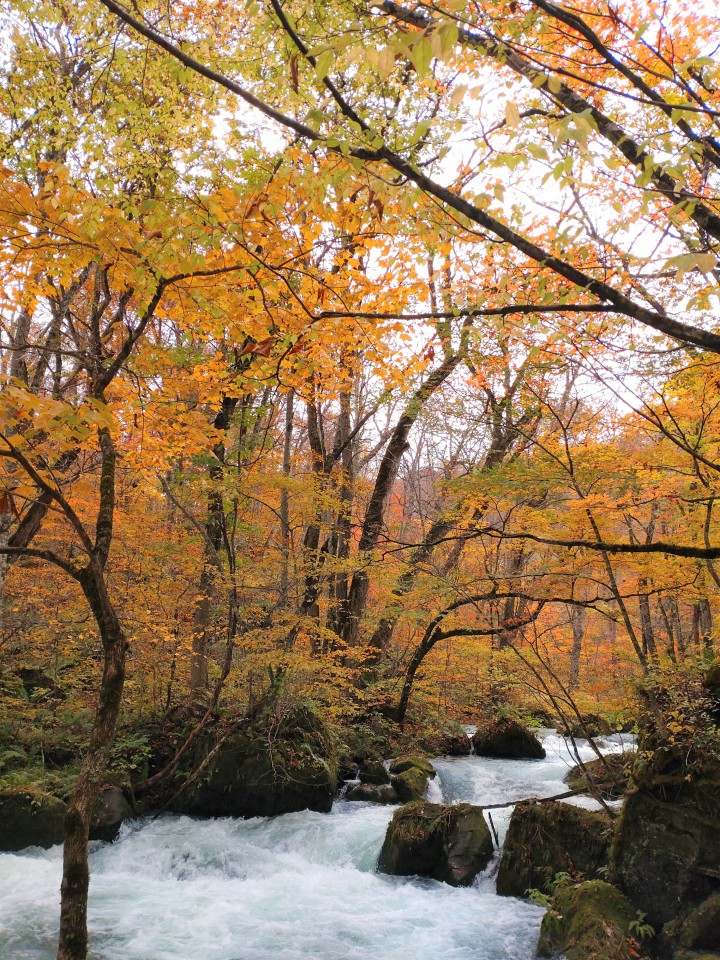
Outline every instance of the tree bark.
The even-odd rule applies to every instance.
[[[90,821],[99,790],[106,773],[120,708],[125,676],[125,661],[127,645],[122,629],[107,592],[102,568],[94,561],[81,574],[80,582],[100,631],[104,653],[103,670],[91,739],[84,757],[78,779],[69,800],[65,820],[60,926],[57,960],[86,960],[88,945],[87,914],[89,881],[88,844]]]

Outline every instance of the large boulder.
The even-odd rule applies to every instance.
[[[602,881],[587,881],[576,886],[566,887],[557,891],[543,919],[537,950],[537,957],[564,957],[568,960],[632,960],[639,955],[638,944],[633,935],[633,925],[638,922],[637,910],[616,887]]]
[[[636,756],[633,751],[624,753],[607,755],[603,758],[587,762],[583,765],[573,766],[564,777],[564,781],[571,789],[589,793],[599,793],[605,800],[614,800],[623,796],[627,788],[632,766]]]
[[[693,782],[673,782],[675,778],[666,776],[630,794],[627,798],[613,846],[613,864],[618,884],[648,918],[648,922],[657,928],[720,891],[720,778],[701,778]]]
[[[512,814],[505,841],[497,878],[497,892],[501,895],[525,897],[529,888],[547,892],[556,874],[565,873],[576,879],[595,879],[600,869],[607,865],[611,838],[611,821],[604,815],[559,802],[542,803],[529,801],[517,805]]]
[[[481,756],[514,759],[541,759],[545,757],[546,753],[540,742],[531,731],[515,720],[499,719],[490,724],[479,728],[473,737],[473,746],[477,754]]]
[[[9,788],[0,791],[0,850],[12,852],[32,846],[47,848],[63,842],[64,821],[66,809],[65,803],[56,797],[38,791]]]
[[[196,746],[189,771],[185,771],[186,785],[174,783],[175,794],[168,805],[175,812],[198,816],[225,816],[240,817],[269,816],[306,809],[324,812],[330,811],[336,791],[337,763],[333,740],[323,721],[307,706],[299,705],[286,713],[281,721],[272,718],[247,723],[231,731],[212,731]]]
[[[100,840],[110,842],[116,839],[124,820],[132,818],[133,812],[121,789],[116,786],[105,786],[100,790],[91,821],[89,836],[91,840]]]
[[[378,868],[383,873],[403,876],[416,875],[428,877],[456,886],[468,886],[489,863],[493,855],[493,842],[481,808],[469,804],[443,805],[419,801],[406,805],[396,811],[388,828],[379,859]]]

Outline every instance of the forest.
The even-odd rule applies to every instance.
[[[374,0],[179,0],[4,0],[0,5],[0,261],[0,849],[12,852],[17,819],[52,806],[64,841],[60,909],[43,948],[0,942],[13,960],[109,958],[87,933],[89,884],[99,796],[112,788],[132,815],[259,816],[328,809],[345,779],[388,788],[379,760],[470,752],[464,725],[486,731],[553,729],[569,737],[576,762],[608,764],[593,738],[634,734],[635,756],[623,752],[626,801],[621,815],[586,769],[586,788],[617,824],[608,867],[566,866],[511,893],[549,906],[538,951],[572,960],[688,959],[720,955],[720,601],[720,71],[720,20],[713,2],[606,0]],[[598,906],[622,931],[591,942],[556,929],[581,881],[624,903]],[[694,844],[694,859],[669,852],[648,867],[632,844],[653,821]],[[394,801],[431,799],[424,760],[393,772]],[[235,779],[212,794],[211,778],[231,768],[246,792],[235,807]],[[676,892],[654,883],[665,874],[686,878]],[[266,956],[237,946],[217,960]],[[161,960],[138,949],[128,960]]]

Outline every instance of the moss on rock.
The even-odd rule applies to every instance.
[[[613,844],[612,857],[614,876],[618,884],[647,916],[650,923],[658,927],[679,916],[690,907],[696,906],[720,890],[720,880],[717,869],[720,857],[720,782],[702,779],[694,783],[656,785],[653,789],[642,789],[628,796]]]
[[[574,878],[595,879],[598,871],[608,862],[611,833],[611,822],[605,815],[558,802],[538,803],[530,801],[518,804],[513,811],[503,849],[497,880],[497,894],[511,896],[526,896],[529,889],[536,889],[547,892],[549,883],[557,873],[568,873]]]
[[[428,758],[417,755],[405,755],[392,760],[389,765],[389,770],[391,774],[396,775],[415,769],[422,771],[426,777],[433,778],[436,776],[436,772],[431,762]]]
[[[428,781],[428,776],[421,770],[417,768],[410,768],[397,775],[392,778],[392,785],[403,803],[410,802],[416,800],[422,800],[424,796]]]
[[[603,881],[588,881],[575,886],[563,888],[557,892],[543,920],[537,950],[537,956],[550,958],[563,956],[570,960],[631,960],[638,956],[638,945],[634,938],[631,925],[637,920],[637,910],[617,888]]]
[[[245,725],[231,732],[211,731],[198,746],[186,776],[190,778],[189,786],[174,783],[176,794],[169,805],[173,811],[198,816],[229,816],[242,817],[269,816],[306,809],[326,812],[330,810],[336,790],[338,764],[333,740],[324,722],[309,706],[299,704],[279,720],[273,718]]]
[[[493,842],[481,808],[467,804],[445,805],[420,802],[409,803],[396,811],[388,828],[379,859],[378,868],[381,872],[401,876],[416,875],[429,877],[457,886],[468,886],[487,865],[493,857]]]

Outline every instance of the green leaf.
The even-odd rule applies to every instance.
[[[329,69],[335,58],[335,51],[331,48],[327,48],[317,57],[315,70],[318,79],[322,79],[327,76]]]
[[[426,36],[422,36],[413,46],[410,52],[410,58],[419,76],[424,76],[428,71],[432,58],[432,49],[431,44]]]

